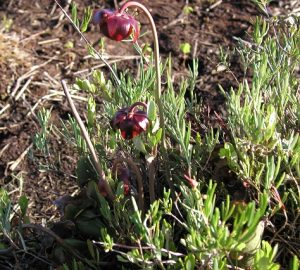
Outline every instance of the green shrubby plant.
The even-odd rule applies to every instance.
[[[271,215],[274,221],[278,223],[278,217],[283,213],[285,217],[285,222],[279,222],[285,226],[289,223],[297,223],[297,216],[292,215],[299,209],[299,161],[299,84],[299,79],[296,72],[299,65],[300,53],[299,49],[300,39],[299,18],[292,18],[292,24],[286,24],[284,19],[272,19],[268,20],[258,19],[254,22],[253,44],[250,48],[244,45],[239,49],[246,66],[252,70],[253,74],[252,81],[245,80],[240,84],[237,92],[232,89],[229,93],[223,93],[227,96],[229,133],[232,140],[226,143],[220,151],[220,156],[226,159],[231,169],[237,174],[239,179],[249,184],[255,191],[253,195],[258,194],[264,190],[269,193],[269,197],[272,201]],[[295,226],[291,230],[299,231]],[[292,207],[287,211],[285,206]],[[290,249],[291,254],[295,251]],[[270,34],[272,28],[273,35]]]
[[[75,169],[79,191],[77,195],[58,198],[55,202],[62,215],[60,221],[49,225],[49,229],[30,224],[26,214],[28,200],[23,196],[19,202],[19,222],[16,230],[12,225],[13,208],[6,191],[0,190],[0,236],[4,243],[0,245],[0,251],[20,248],[25,254],[33,231],[24,235],[25,230],[41,231],[42,237],[51,239],[46,249],[51,260],[63,269],[96,269],[114,267],[123,269],[280,269],[277,259],[281,244],[278,239],[291,237],[297,242],[298,227],[300,162],[299,111],[299,84],[295,72],[300,59],[299,44],[299,20],[295,17],[292,24],[282,19],[268,18],[257,18],[253,26],[253,36],[250,44],[241,40],[238,49],[245,68],[252,71],[251,81],[244,79],[237,88],[227,92],[221,89],[225,96],[228,116],[220,128],[207,127],[205,133],[193,130],[189,115],[200,125],[199,109],[194,92],[197,78],[198,62],[194,59],[188,78],[183,79],[177,91],[173,85],[171,71],[171,58],[160,64],[156,31],[153,19],[149,17],[155,42],[153,56],[144,55],[144,51],[137,42],[133,45],[141,56],[136,78],[129,72],[121,73],[118,78],[116,70],[109,66],[111,78],[99,70],[94,70],[89,78],[77,78],[71,89],[86,96],[86,124],[82,122],[70,95],[68,86],[63,79],[62,85],[74,116],[61,122],[60,135],[80,154]],[[124,10],[131,7],[140,8],[150,17],[149,11],[138,2],[128,2],[118,11],[96,11],[86,10],[83,20],[79,21],[76,6],[72,8],[73,24],[83,37],[92,56],[102,60],[102,56],[83,35],[91,19],[100,26],[100,31],[107,37],[117,40],[132,37],[136,42],[140,33],[139,23]],[[211,161],[210,157],[217,151],[237,181],[242,183],[248,197],[242,200],[235,200],[230,190],[221,189],[222,185],[200,170]],[[35,150],[51,155],[47,140],[53,130],[60,130],[49,123],[50,111],[43,110],[38,114],[41,130],[35,137]],[[290,258],[290,269],[297,269],[299,252],[290,245],[286,253]],[[165,90],[161,93],[160,72],[166,77]],[[265,12],[267,3],[261,2],[260,6]],[[30,246],[30,252],[38,254],[37,249]],[[270,232],[270,223],[276,231]],[[49,264],[48,258],[41,258]],[[96,102],[101,98],[101,105]]]

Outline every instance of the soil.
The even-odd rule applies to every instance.
[[[77,188],[74,173],[77,158],[73,148],[60,139],[58,135],[51,135],[49,145],[56,157],[47,158],[35,151],[33,156],[33,139],[39,129],[37,113],[43,107],[51,109],[52,113],[51,123],[60,124],[60,118],[66,119],[70,111],[62,94],[60,79],[65,78],[71,82],[77,77],[87,76],[92,67],[102,63],[89,58],[84,43],[53,1],[43,0],[30,1],[24,0],[10,1],[0,1],[0,18],[3,18],[0,35],[0,71],[0,185],[5,187],[15,199],[21,192],[30,198],[30,217],[32,221],[54,220],[58,218],[58,212],[53,203],[58,197],[75,192]],[[260,12],[252,2],[247,0],[239,1],[171,0],[168,5],[164,0],[140,1],[148,7],[154,17],[159,35],[160,52],[163,60],[172,55],[174,79],[178,81],[188,74],[188,67],[194,57],[199,61],[199,77],[195,91],[197,96],[203,105],[203,120],[212,123],[216,122],[215,112],[224,115],[224,99],[219,90],[219,83],[226,90],[237,86],[237,81],[244,76],[243,70],[236,54],[232,54],[229,58],[231,72],[225,71],[220,64],[220,47],[231,50],[237,43],[237,38],[248,40],[252,22]],[[108,56],[118,56],[118,70],[135,70],[136,61],[124,59],[124,56],[135,54],[130,43],[116,43],[105,39],[105,48]],[[114,8],[118,1],[98,1],[85,0],[77,2],[81,14],[84,7]],[[289,1],[276,1],[270,11],[276,14],[287,12]],[[95,44],[101,36],[98,28],[91,26],[85,35]],[[182,43],[190,43],[192,52],[185,56],[179,48]],[[142,24],[142,32],[149,28],[147,21],[139,14]],[[37,165],[48,161],[53,165],[44,169]],[[70,10],[70,1],[60,1],[66,10]],[[186,15],[185,7],[187,3],[193,9]],[[142,37],[142,42],[150,41],[150,36]],[[84,104],[78,101],[78,106],[84,109]],[[9,29],[3,30],[6,24]],[[108,58],[109,62],[116,58]],[[9,27],[9,20],[13,21]]]

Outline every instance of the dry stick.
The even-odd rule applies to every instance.
[[[172,193],[173,198],[175,196],[174,185],[172,181],[170,176],[170,172],[168,164],[168,159],[166,150],[165,129],[165,124],[163,112],[163,106],[161,98],[161,76],[159,60],[159,48],[158,37],[156,29],[155,23],[150,12],[145,6],[138,2],[133,1],[129,1],[121,7],[119,12],[122,13],[129,7],[135,7],[140,9],[144,12],[148,19],[150,23],[154,41],[154,56],[156,75],[156,91],[154,91],[155,96],[155,100],[159,110],[160,125],[162,129],[162,150],[166,174],[168,183]],[[154,190],[155,174],[149,174],[149,191]],[[150,194],[150,200],[152,203],[155,198],[155,194]],[[154,166],[154,160],[148,166]],[[149,169],[150,172],[154,171],[153,169]],[[156,149],[154,149],[155,154],[156,156]]]
[[[82,120],[81,119],[73,102],[67,86],[65,81],[63,79],[61,82],[68,102],[76,120],[81,130],[83,136],[86,142],[91,154],[93,163],[98,173],[101,180],[103,180],[105,191],[107,192],[109,199],[114,200],[114,196],[113,194],[110,186],[105,178],[105,175],[103,171],[100,163],[98,160],[95,149],[91,141],[88,133],[86,129]]]
[[[143,213],[144,209],[144,193],[142,177],[139,170],[137,166],[131,158],[128,158],[118,157],[115,161],[113,165],[114,169],[114,171],[117,171],[117,165],[124,162],[125,163],[129,166],[131,167],[131,168],[134,172],[135,173],[138,187],[138,204],[139,208]]]
[[[101,55],[92,45],[88,40],[83,34],[78,27],[72,20],[71,18],[63,8],[58,2],[59,1],[55,0],[56,3],[60,8],[63,13],[66,17],[71,23],[72,25],[75,29],[80,35],[81,37],[86,43],[93,51],[99,58],[109,69],[111,73],[112,73],[115,80],[118,85],[120,85],[120,81],[117,76],[113,69],[109,64]]]

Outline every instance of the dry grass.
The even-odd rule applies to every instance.
[[[5,72],[0,73],[1,88],[1,92],[5,91],[8,88],[10,88],[16,78],[22,73],[23,69],[31,65],[32,57],[23,47],[22,49],[22,44],[20,39],[17,34],[11,33],[6,33],[0,30],[0,51],[2,52],[0,55],[0,69]]]

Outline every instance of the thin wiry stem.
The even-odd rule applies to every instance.
[[[117,169],[117,165],[124,162],[125,163],[131,168],[136,176],[137,185],[138,191],[138,206],[139,208],[143,213],[144,209],[144,191],[142,177],[140,172],[137,166],[131,158],[128,158],[118,157],[115,161],[113,165],[115,172]]]
[[[110,186],[105,178],[105,175],[103,171],[100,163],[98,160],[96,152],[94,147],[91,141],[88,133],[82,120],[81,119],[79,114],[74,104],[70,94],[66,83],[65,80],[62,80],[61,83],[66,96],[68,102],[75,118],[79,126],[83,136],[84,140],[85,140],[90,151],[93,163],[98,173],[101,180],[103,180],[105,190],[108,195],[109,199],[113,200],[114,199],[114,195],[113,194]]]
[[[122,6],[118,12],[123,13],[127,8],[131,7],[135,7],[141,9],[147,17],[150,23],[151,29],[153,35],[154,43],[154,58],[156,74],[156,88],[154,92],[155,100],[158,107],[160,122],[160,126],[162,129],[162,148],[163,160],[165,167],[165,171],[167,178],[168,183],[172,193],[173,198],[175,195],[173,182],[171,181],[170,172],[168,164],[168,158],[166,150],[167,146],[166,147],[165,123],[163,110],[163,106],[161,98],[161,75],[159,59],[159,48],[158,37],[156,28],[155,23],[151,14],[147,8],[142,4],[138,2],[134,1],[129,1]],[[155,174],[149,176],[149,191],[153,192],[154,188]],[[150,166],[150,173],[154,173],[152,168],[154,165],[152,160]],[[155,198],[155,194],[151,194],[151,199]],[[156,153],[156,149],[153,151]]]
[[[99,58],[108,68],[112,74],[118,86],[119,85],[121,84],[119,79],[112,67],[110,65],[101,55],[93,46],[89,41],[83,34],[76,24],[74,23],[72,19],[58,2],[59,1],[55,0],[56,3],[59,7],[63,13],[70,22],[75,29],[86,43]]]
[[[152,203],[154,202],[156,198],[155,197],[155,165],[156,164],[154,159],[150,161],[148,166],[149,184],[149,191],[150,203]]]

